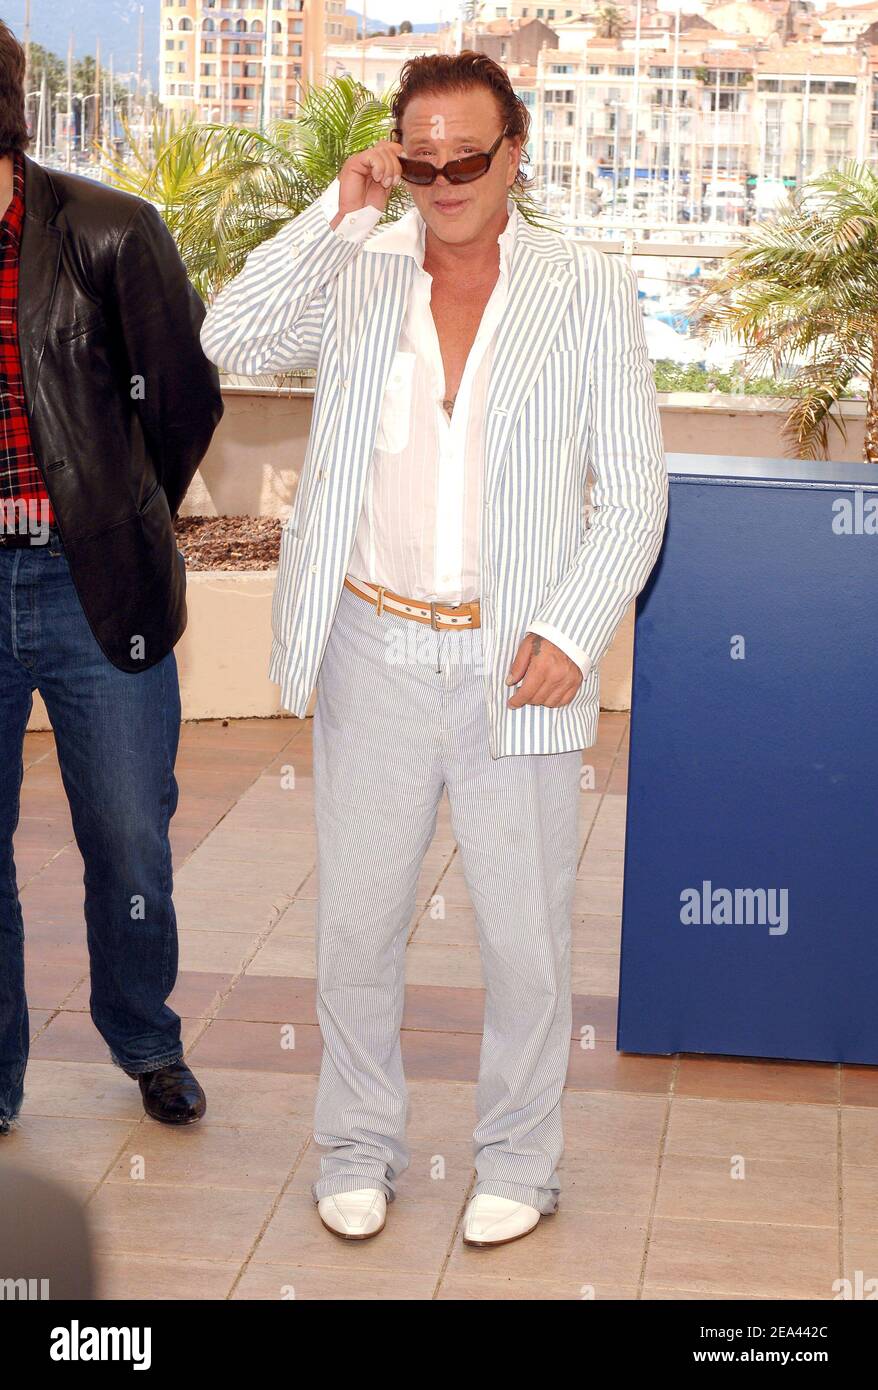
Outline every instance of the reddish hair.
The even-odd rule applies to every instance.
[[[494,95],[507,137],[519,138],[522,155],[529,135],[530,115],[526,105],[515,92],[505,69],[485,54],[465,49],[458,53],[421,55],[407,60],[401,69],[399,83],[391,103],[393,122],[392,139],[401,140],[403,114],[412,98],[427,93],[463,91],[478,87],[487,88]],[[515,182],[521,189],[527,185],[527,179],[520,167]]]

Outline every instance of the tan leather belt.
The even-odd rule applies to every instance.
[[[344,583],[346,588],[372,604],[378,614],[386,612],[429,625],[435,630],[480,627],[480,600],[454,606],[442,602],[409,599],[396,594],[381,586],[377,586],[362,580],[346,577]]]

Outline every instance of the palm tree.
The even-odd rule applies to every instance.
[[[174,235],[190,276],[205,299],[238,273],[250,251],[303,210],[329,185],[348,156],[389,137],[392,121],[389,97],[377,97],[348,75],[308,88],[294,118],[275,122],[263,132],[249,127],[193,123],[155,138],[151,155],[133,173],[106,156],[105,171],[110,180],[127,186],[156,204]],[[552,222],[526,189],[511,190],[522,215],[535,224],[550,226]],[[395,221],[411,204],[404,183],[392,189],[382,221]]]
[[[878,174],[867,165],[851,162],[814,178],[769,222],[754,229],[746,246],[732,254],[702,302],[703,321],[714,336],[725,335],[742,343],[748,375],[794,373],[789,393],[796,396],[783,428],[794,452],[803,457],[826,457],[830,423],[846,433],[837,406],[861,378],[867,382],[864,459],[878,464]]]
[[[148,186],[150,199],[158,206],[167,220],[171,222],[187,188],[193,185],[204,171],[207,160],[206,141],[181,141],[172,158],[169,150],[183,133],[193,127],[192,121],[179,122],[172,112],[155,113],[148,128],[136,129],[124,115],[120,119],[123,135],[120,149],[115,142],[104,143],[99,150],[104,180],[126,191],[141,195]]]
[[[618,38],[621,34],[626,21],[626,17],[623,11],[616,5],[612,3],[606,3],[597,10],[596,15],[598,22],[598,36],[605,39]]]

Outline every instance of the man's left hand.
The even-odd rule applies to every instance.
[[[521,643],[507,677],[507,685],[522,683],[507,701],[507,708],[519,708],[526,705],[561,707],[570,703],[582,683],[582,670],[551,641],[537,634],[527,633]]]

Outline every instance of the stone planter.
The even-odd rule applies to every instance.
[[[267,717],[279,715],[278,689],[267,677],[271,638],[271,603],[276,571],[217,571],[191,571],[187,577],[188,627],[176,649],[184,719]],[[50,728],[42,700],[35,694],[29,730]]]

